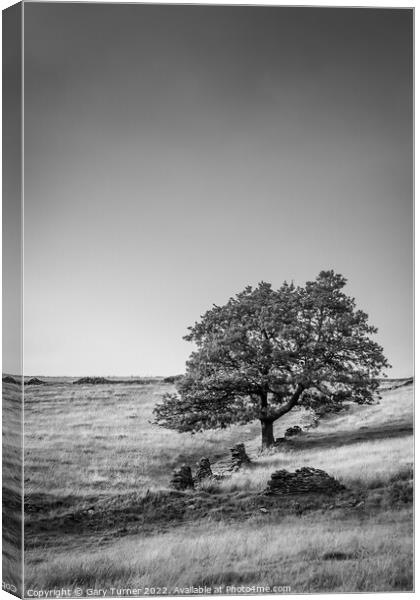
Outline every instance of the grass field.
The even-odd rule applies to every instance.
[[[411,536],[410,513],[406,511],[384,512],[365,523],[354,517],[343,520],[332,517],[314,521],[312,514],[302,518],[289,517],[278,523],[266,523],[262,517],[246,524],[230,526],[227,531],[225,523],[203,524],[198,528],[189,526],[175,530],[171,533],[144,538],[128,538],[103,551],[77,553],[71,557],[50,552],[44,565],[29,569],[28,587],[58,588],[76,585],[88,588],[166,587],[170,593],[177,587],[208,585],[289,586],[293,592],[336,591],[378,591],[410,589],[412,583]],[[339,561],[322,557],[327,551],[332,552],[343,552],[347,558]]]
[[[255,424],[190,436],[151,426],[152,410],[161,393],[172,389],[166,384],[77,386],[56,380],[53,384],[26,389],[25,418],[26,588],[85,587],[167,587],[169,591],[191,585],[230,586],[290,586],[291,591],[392,591],[412,589],[412,506],[410,497],[413,456],[412,421],[413,385],[387,391],[378,405],[356,407],[327,419],[275,452],[259,453],[259,425]],[[304,499],[286,501],[260,495],[273,471],[280,468],[293,469],[306,465],[323,469],[340,480],[348,489],[336,498],[309,497]],[[253,465],[218,482],[204,484],[198,491],[172,494],[167,491],[172,469],[185,461],[192,466],[202,455],[210,457],[215,471],[233,443],[245,442]],[[276,437],[292,424],[310,425],[311,414],[296,409],[277,425]]]
[[[15,565],[22,565],[23,551],[21,539],[22,523],[22,478],[23,470],[22,447],[22,413],[20,409],[22,402],[22,391],[20,386],[3,383],[2,390],[2,524],[2,566],[3,580],[14,587],[17,591],[21,591],[22,578],[21,573],[22,569]]]
[[[47,491],[54,494],[88,495],[103,493],[117,493],[161,488],[167,486],[172,469],[184,461],[194,462],[203,455],[222,456],[227,453],[230,446],[239,439],[253,440],[258,431],[258,426],[234,427],[226,432],[214,431],[198,436],[178,433],[149,425],[153,419],[152,410],[160,395],[172,388],[167,385],[76,385],[63,384],[28,389],[25,400],[26,414],[25,462],[27,466],[25,473],[26,494]]]

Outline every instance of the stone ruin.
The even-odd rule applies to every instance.
[[[230,470],[236,470],[240,469],[243,465],[250,465],[251,461],[245,450],[245,445],[242,443],[237,443],[234,447],[230,449],[231,455],[231,463]]]
[[[332,495],[346,488],[334,478],[322,470],[309,467],[304,467],[293,472],[290,472],[284,469],[277,471],[273,473],[265,491],[266,495],[277,494],[279,495],[290,494],[322,493]]]
[[[303,431],[301,427],[299,426],[294,426],[287,429],[286,430],[284,434],[285,437],[292,437],[301,434]]]
[[[239,443],[230,449],[231,456],[223,462],[223,466],[219,462],[219,468],[222,466],[222,473],[213,473],[210,461],[208,457],[202,457],[196,465],[196,470],[193,478],[191,469],[188,465],[184,464],[180,467],[174,469],[170,483],[170,485],[173,489],[181,491],[194,488],[196,484],[198,484],[204,480],[209,479],[216,481],[223,479],[226,475],[226,472],[237,471],[242,467],[251,463],[250,459],[246,452],[244,443]]]
[[[192,475],[191,468],[187,465],[183,464],[178,468],[174,470],[170,484],[173,489],[182,491],[190,488],[194,488],[194,483]]]
[[[174,469],[171,481],[170,482],[170,487],[177,490],[181,490],[191,489],[201,482],[206,479],[219,479],[221,476],[213,474],[210,461],[207,457],[202,457],[196,466],[197,466],[196,471],[193,478],[191,469],[188,465],[184,464],[181,467]]]
[[[213,473],[211,467],[210,460],[206,457],[202,457],[197,464],[197,469],[194,478],[194,480],[197,484],[205,479],[213,479]]]

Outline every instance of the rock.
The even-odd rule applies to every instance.
[[[265,491],[266,494],[277,494],[281,495],[286,494],[322,493],[331,495],[345,489],[342,484],[322,470],[309,467],[304,467],[293,472],[282,469],[273,473]]]
[[[80,379],[73,382],[73,383],[78,385],[89,384],[93,385],[102,384],[106,384],[113,383],[112,381],[103,377],[84,377]]]
[[[275,438],[275,446],[287,443],[287,439],[285,437]]]
[[[239,470],[242,466],[247,465],[251,463],[250,459],[246,453],[245,446],[243,443],[237,443],[234,447],[230,449],[231,455],[231,470]]]
[[[180,468],[174,470],[170,484],[171,487],[177,490],[184,490],[190,488],[194,488],[194,482],[192,476],[191,468],[187,465],[183,464]]]
[[[287,429],[284,434],[286,438],[288,437],[292,437],[300,434],[304,432],[303,431],[302,428],[298,426],[294,426]]]
[[[41,380],[38,378],[35,377],[30,379],[26,382],[24,383],[27,385],[45,385],[45,382]]]
[[[5,383],[18,384],[18,381],[16,379],[11,376],[5,376],[2,378],[2,382]]]
[[[350,559],[355,558],[354,554],[336,551],[332,551],[334,552],[328,552],[323,554],[321,558],[323,559],[321,560],[346,560]]]
[[[196,482],[200,482],[205,479],[209,479],[213,477],[210,461],[207,457],[202,457],[197,465],[197,468],[194,479]]]

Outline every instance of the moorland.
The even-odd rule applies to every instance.
[[[287,586],[292,592],[349,591],[397,591],[413,589],[412,573],[413,381],[388,381],[373,405],[349,405],[345,411],[327,415],[316,424],[311,412],[297,407],[276,423],[276,437],[281,437],[288,426],[300,425],[304,433],[268,451],[261,452],[259,424],[237,425],[224,430],[194,434],[180,433],[153,425],[153,409],[162,394],[174,388],[163,380],[74,385],[73,380],[56,378],[41,385],[25,386],[24,474],[25,490],[25,585],[27,589],[86,588],[153,588],[167,592],[191,586]],[[264,495],[269,476],[278,469],[294,470],[303,466],[318,467],[337,479],[346,489],[335,495],[309,494],[296,498]],[[214,472],[225,476],[219,480],[203,481],[195,490],[177,491],[168,487],[173,469],[185,463],[193,467],[203,455],[209,458]],[[237,442],[244,442],[252,464],[234,473],[223,470],[230,448]],[[13,405],[19,401],[13,396],[14,384],[3,382],[3,396]]]

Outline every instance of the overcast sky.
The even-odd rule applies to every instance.
[[[406,10],[62,4],[25,4],[25,370],[27,374],[62,375],[152,375],[180,373],[192,348],[181,336],[214,303],[222,303],[249,284],[265,280],[278,287],[284,279],[302,283],[315,277],[320,270],[332,268],[349,278],[348,290],[379,328],[378,339],[393,366],[391,377],[412,375],[412,11]]]

